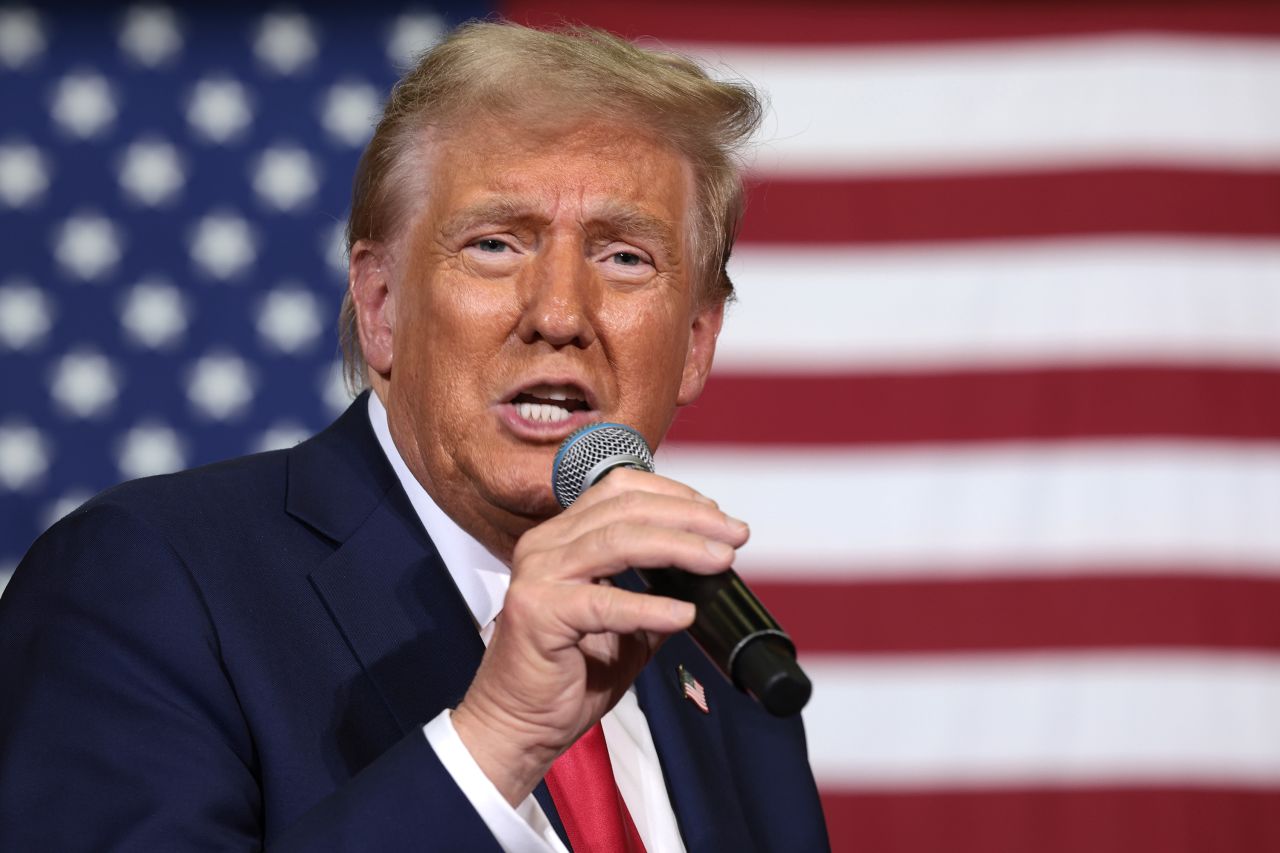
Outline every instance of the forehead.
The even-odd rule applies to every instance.
[[[649,217],[668,222],[676,232],[684,232],[693,198],[693,171],[686,158],[672,147],[635,128],[606,123],[580,124],[560,130],[532,129],[492,121],[467,125],[439,135],[426,142],[424,163],[428,172],[426,210],[437,225],[470,208],[488,213],[541,213],[548,217],[606,218]]]

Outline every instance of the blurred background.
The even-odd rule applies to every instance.
[[[454,22],[496,12],[526,23],[581,21],[701,56],[720,73],[759,84],[773,104],[751,171],[751,206],[731,269],[739,290],[707,393],[679,419],[658,462],[754,526],[738,567],[795,637],[817,688],[805,720],[836,850],[969,853],[1280,850],[1280,7],[1273,3],[1134,3],[538,2],[496,4],[363,3],[358,6],[0,4],[0,587],[38,533],[91,494],[120,481],[293,443],[322,427],[349,402],[338,372],[335,321],[345,279],[341,240],[353,167],[396,73]]]

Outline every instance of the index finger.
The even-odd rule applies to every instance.
[[[643,491],[666,496],[682,498],[716,506],[716,502],[686,484],[662,476],[655,473],[627,467],[619,467],[610,471],[584,492],[573,505],[588,507],[628,491]]]

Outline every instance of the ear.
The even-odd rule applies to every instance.
[[[695,401],[701,393],[711,370],[717,339],[722,326],[724,310],[724,301],[717,301],[712,304],[699,308],[694,315],[681,385],[676,402],[679,407]]]
[[[364,358],[370,369],[384,376],[391,371],[395,317],[395,301],[390,282],[391,276],[390,264],[381,245],[367,240],[359,240],[351,249],[348,276],[349,293],[355,308],[360,342]]]

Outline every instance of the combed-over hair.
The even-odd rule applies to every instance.
[[[744,209],[740,151],[760,124],[764,107],[749,83],[715,81],[695,61],[677,54],[641,48],[603,31],[584,27],[538,30],[504,22],[471,22],[462,26],[420,57],[416,65],[396,84],[355,173],[346,239],[348,254],[359,240],[392,243],[413,215],[425,184],[421,157],[426,131],[481,117],[495,117],[531,126],[566,126],[589,117],[615,121],[623,128],[639,128],[668,143],[692,164],[696,196],[691,235],[693,280],[701,305],[732,299],[734,289],[725,269]],[[349,291],[341,308],[340,333],[347,381],[354,390],[363,386],[365,364],[360,347],[355,308]]]

